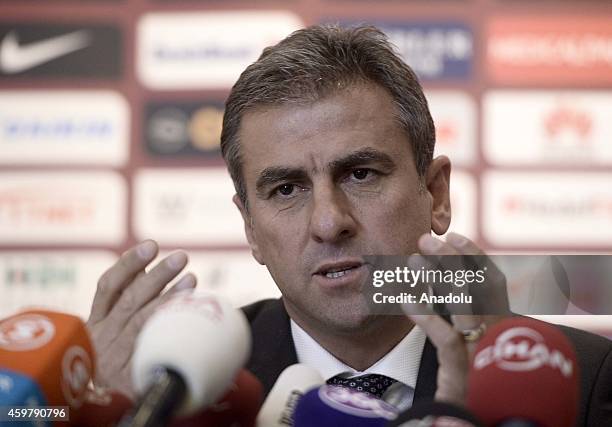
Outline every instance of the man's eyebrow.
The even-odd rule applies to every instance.
[[[383,168],[392,171],[396,168],[396,164],[388,154],[371,148],[367,148],[349,154],[346,156],[331,162],[330,161],[329,168],[334,176],[341,174],[347,170],[360,166],[363,166],[367,164],[377,163]]]
[[[349,169],[374,163],[378,164],[383,168],[392,171],[396,168],[396,164],[389,155],[380,151],[371,148],[367,148],[349,154],[328,164],[328,167],[333,176],[341,175]],[[259,196],[263,196],[267,187],[272,186],[280,182],[302,182],[308,179],[306,171],[300,168],[293,168],[287,167],[273,166],[264,169],[260,174],[256,182],[256,192]]]
[[[268,167],[261,172],[256,182],[256,193],[261,196],[266,188],[279,182],[288,181],[304,181],[307,177],[304,170],[296,168],[280,167]]]

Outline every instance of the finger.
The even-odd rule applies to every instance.
[[[98,282],[88,323],[95,323],[105,318],[114,305],[124,289],[153,259],[157,255],[158,249],[157,243],[151,240],[147,240],[131,248],[121,255],[118,261],[101,276]]]
[[[465,345],[462,334],[457,330],[443,318],[435,313],[430,309],[422,305],[414,304],[403,304],[402,308],[408,317],[425,332],[434,346],[444,354],[439,353],[439,358],[443,356],[448,358],[452,356],[454,351],[458,349],[461,350]]]
[[[424,255],[440,256],[445,255],[458,255],[459,253],[454,247],[439,239],[434,238],[434,237],[427,233],[421,236],[418,241],[418,246],[421,251]]]
[[[457,331],[442,318],[436,315],[410,315],[409,318],[416,324],[423,329],[436,349],[439,365],[435,398],[437,400],[450,401],[460,404],[464,404],[467,383],[468,361],[468,351],[466,347],[461,334]]]
[[[411,314],[407,316],[416,324],[421,327],[436,348],[446,349],[449,345],[453,348],[463,345],[463,340],[461,334],[456,329],[440,316],[435,314],[423,314],[415,315]]]
[[[146,304],[157,296],[171,280],[175,278],[186,265],[188,261],[187,255],[183,252],[179,251],[172,254],[162,260],[153,268],[148,272],[140,276],[128,287],[123,292],[109,314],[109,319],[112,319],[111,325],[116,328],[122,329],[129,319]]]
[[[505,275],[498,267],[489,256],[484,253],[476,244],[466,237],[455,233],[448,233],[447,240],[459,253],[469,257],[469,262],[473,264],[479,270],[485,272],[485,283],[476,286],[472,286],[470,290],[474,298],[474,304],[476,311],[482,314],[506,315],[511,313]]]
[[[451,321],[455,329],[460,332],[478,328],[483,322],[483,316],[477,315],[451,315]]]
[[[416,324],[421,327],[436,348],[446,348],[447,344],[452,342],[452,347],[459,345],[463,345],[463,340],[459,331],[458,331],[442,317],[438,315],[429,308],[421,304],[403,304],[402,308],[408,317]]]
[[[151,315],[156,311],[158,307],[166,302],[179,293],[194,289],[197,284],[197,279],[193,273],[187,273],[174,285],[166,292],[148,303],[132,316],[120,335],[113,344],[113,347],[127,355],[133,354],[135,340],[138,334]]]
[[[487,268],[487,277],[498,282],[505,281],[505,277],[503,273],[485,252],[482,251],[476,244],[466,237],[457,233],[451,233],[453,232],[447,234],[447,242],[459,253],[463,255],[469,255],[480,268]]]
[[[444,278],[443,283],[437,282],[432,286],[435,294],[438,296],[451,296],[455,302],[452,302],[439,305],[446,308],[447,312],[453,314],[472,314],[474,310],[470,300],[470,286],[468,282],[465,278],[467,273],[471,268],[467,266],[462,254],[457,251],[453,246],[445,242],[435,238],[428,234],[423,234],[418,241],[419,248],[426,256],[429,260],[435,257],[437,260],[435,267],[428,269],[433,273],[441,273]],[[450,282],[446,280],[450,272],[455,279]]]
[[[476,244],[466,237],[460,234],[452,232],[449,232],[446,236],[446,241],[457,250],[457,252],[468,255],[478,255],[487,256]]]

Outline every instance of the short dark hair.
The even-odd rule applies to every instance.
[[[401,60],[383,32],[373,26],[360,26],[345,28],[335,25],[319,25],[296,31],[277,44],[266,48],[256,62],[247,67],[233,87],[226,102],[221,138],[221,149],[237,193],[243,204],[248,209],[246,189],[242,172],[242,162],[238,135],[242,117],[248,111],[261,106],[273,106],[294,103],[311,103],[351,85],[362,83],[374,83],[387,90],[393,98],[399,123],[405,131],[413,151],[417,173],[423,178],[432,159],[435,141],[435,129],[422,88],[411,68]]]

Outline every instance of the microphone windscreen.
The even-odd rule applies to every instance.
[[[276,382],[270,391],[257,417],[257,427],[279,427],[293,424],[293,413],[298,400],[301,398],[304,393],[313,388],[322,385],[325,381],[318,371],[311,367],[303,364],[295,364],[286,368],[279,376]]]
[[[386,427],[482,427],[481,422],[472,414],[465,409],[446,402],[426,401],[416,403],[409,409],[403,412],[394,420],[389,423]]]
[[[94,375],[94,354],[87,330],[82,320],[78,317],[62,313],[40,310],[32,310],[15,315],[0,321],[0,370],[6,386],[0,394],[1,404],[8,406],[26,405],[27,397],[45,400],[42,405],[80,407],[84,399],[88,383]]]
[[[161,366],[171,369],[184,379],[187,389],[187,395],[178,411],[179,415],[187,415],[207,407],[217,401],[228,388],[250,355],[251,337],[249,326],[244,314],[222,298],[212,294],[182,292],[163,305],[148,319],[137,338],[133,358],[132,374],[135,389],[140,395],[149,388],[153,380],[155,369]]]
[[[579,397],[579,374],[575,351],[572,345],[561,331],[552,325],[526,317],[514,317],[500,322],[492,327],[479,342],[470,369],[467,400],[469,408],[488,426],[495,426],[509,420],[521,420],[545,427],[570,427],[574,425],[577,416]]]
[[[294,427],[350,427],[385,427],[389,421],[395,419],[399,413],[394,407],[381,400],[364,393],[341,387],[328,385],[324,385],[306,393],[298,402],[294,414]]]
[[[177,418],[171,423],[171,427],[199,427],[204,426],[227,427],[254,427],[257,414],[260,408],[263,395],[263,387],[261,383],[253,374],[246,370],[242,369],[224,396],[220,400],[199,413],[183,418]]]

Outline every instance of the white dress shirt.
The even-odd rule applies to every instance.
[[[296,323],[291,319],[291,331],[296,351],[298,362],[302,363],[317,369],[323,378],[327,380],[337,375],[342,375],[348,378],[368,374],[380,374],[394,379],[411,388],[412,392],[404,403],[398,405],[402,411],[411,405],[414,391],[416,384],[420,362],[426,338],[425,333],[416,324],[412,329],[398,344],[385,355],[366,370],[360,372],[343,363],[326,350]]]

